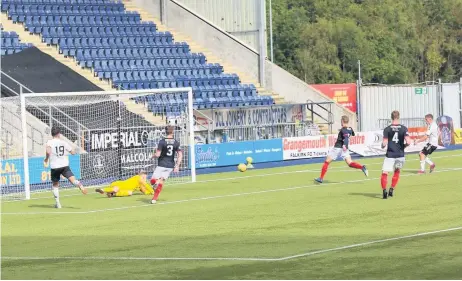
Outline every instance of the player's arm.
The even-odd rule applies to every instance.
[[[427,131],[425,135],[420,137],[421,138],[418,138],[414,140],[414,144],[416,144],[424,141],[427,140],[432,133],[431,130],[431,126]],[[407,140],[406,141],[407,143]]]
[[[382,140],[381,148],[383,149],[387,146],[388,142],[388,131],[386,127],[383,132],[383,142]]]
[[[164,142],[161,140],[158,145],[154,154],[153,157],[158,158],[160,157],[162,150],[164,146]]]
[[[179,168],[182,162],[183,156],[183,152],[182,150],[178,150],[178,155],[176,163],[174,168],[174,172],[179,172]]]
[[[412,140],[409,135],[406,135],[405,138],[406,144],[405,145],[406,147],[410,145],[412,142]]]
[[[76,153],[76,149],[72,147],[66,142],[65,143],[65,148],[67,152],[73,155],[77,154]]]
[[[407,128],[405,126],[404,130],[405,129],[404,133],[405,143],[406,141],[405,147],[409,146],[412,142],[412,140],[410,136]]]
[[[342,131],[343,137],[343,150],[345,150],[346,151],[349,144],[349,134],[347,133],[343,133]]]
[[[152,188],[148,183],[147,185],[147,182],[143,180],[140,180],[139,186],[140,184],[140,190],[143,194],[147,195],[154,194],[154,190]]]
[[[47,164],[52,152],[52,150],[51,146],[47,143],[46,148],[46,155],[44,161],[45,166]]]

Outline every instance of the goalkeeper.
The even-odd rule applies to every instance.
[[[142,194],[149,195],[155,194],[153,188],[148,184],[146,180],[147,176],[146,171],[142,170],[139,174],[125,180],[121,181],[115,181],[110,184],[110,186],[102,189],[96,189],[95,191],[101,194],[105,194],[109,197],[123,197],[130,196],[136,191],[140,191]]]

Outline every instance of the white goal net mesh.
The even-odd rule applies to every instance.
[[[50,169],[43,164],[46,141],[51,139],[50,130],[55,126],[60,128],[63,139],[78,151],[76,155],[68,155],[70,168],[78,179],[86,186],[105,186],[116,180],[123,180],[137,174],[141,170],[145,170],[151,176],[157,164],[157,159],[153,155],[160,139],[165,136],[166,125],[172,125],[175,129],[174,138],[179,141],[184,154],[179,173],[172,173],[166,183],[170,184],[187,183],[193,180],[190,162],[190,135],[189,100],[192,96],[188,91],[165,90],[154,90],[154,93],[130,93],[122,91],[111,93],[96,93],[54,94],[50,96],[41,96],[25,95],[25,114],[21,115],[21,102],[19,97],[2,99],[2,135],[9,135],[2,142],[2,199],[22,199],[27,197],[26,191],[29,187],[32,194],[51,189]],[[24,153],[22,119],[25,115],[27,126],[27,157]],[[29,170],[28,184],[24,173],[26,156]],[[71,185],[63,178],[60,186],[65,188]]]

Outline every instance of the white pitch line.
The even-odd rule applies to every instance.
[[[278,259],[281,261],[294,259],[298,258],[311,256],[330,252],[343,250],[355,248],[365,246],[382,243],[386,242],[399,240],[412,238],[436,234],[453,231],[462,230],[462,226],[446,229],[426,232],[409,235],[396,237],[377,240],[361,243],[344,246],[316,251],[309,252],[290,256]]]
[[[197,257],[1,257],[2,259],[13,260],[125,260],[162,260],[167,261],[171,260],[176,261],[220,261],[218,260],[225,261],[276,261],[280,259],[264,258],[243,258],[235,257],[237,258],[229,257],[231,258],[222,257],[224,258],[218,257],[209,257],[211,258],[203,257],[205,258]]]
[[[87,214],[122,210],[145,207],[152,207],[162,205],[166,205],[208,200],[242,196],[249,195],[253,195],[274,192],[293,190],[312,187],[327,186],[352,183],[362,182],[374,180],[378,180],[380,178],[365,178],[365,179],[345,181],[341,182],[328,183],[322,184],[314,184],[308,185],[266,190],[250,192],[222,195],[203,197],[179,200],[174,201],[162,202],[155,204],[136,205],[113,208],[91,210],[89,211],[63,212],[64,211],[50,212],[4,212],[0,215],[32,215],[55,214]],[[432,173],[438,173],[455,171],[462,170],[462,168],[448,168],[446,169],[442,169]],[[406,175],[401,175],[401,177],[422,176],[417,174],[408,174]]]
[[[224,178],[206,180],[200,181],[195,182],[198,183],[204,183],[211,182],[226,181],[243,179],[259,177],[263,177],[279,175],[283,175],[287,174],[311,172],[315,173],[319,173],[319,169],[313,170],[315,169],[308,169],[306,170],[300,170],[280,172],[276,173],[264,174],[251,175],[238,177]],[[350,172],[352,169],[344,169],[344,167],[331,167],[328,171],[345,172]],[[462,156],[462,154],[451,154],[453,155],[436,156],[431,158],[433,159],[448,158],[458,156]],[[17,199],[19,200],[4,201],[1,203],[6,203],[25,202],[21,199]],[[61,197],[71,197],[81,195],[80,191],[75,194],[65,195],[61,195]],[[50,197],[39,197],[35,198],[28,199],[31,200],[41,200],[45,199],[49,201]],[[379,165],[383,164],[383,160],[382,162],[377,162],[365,164],[367,166]],[[76,188],[67,188],[61,191],[62,192],[75,191],[79,190]],[[191,183],[170,183],[169,186],[189,184]],[[421,161],[418,159],[410,159],[406,162],[415,161]],[[382,171],[380,170],[373,170],[367,169],[370,171]],[[91,187],[86,188],[93,188],[93,186],[89,186]],[[274,168],[280,168],[279,166]],[[406,169],[402,170],[406,172]],[[307,164],[310,165],[315,165],[313,164]],[[44,193],[45,191],[40,192]]]
[[[9,260],[125,260],[157,260],[172,261],[170,260],[179,261],[261,261],[266,262],[285,261],[322,254],[350,249],[399,240],[408,239],[419,237],[454,231],[462,230],[462,226],[440,230],[419,233],[371,241],[332,248],[308,252],[300,254],[277,258],[231,257],[2,257],[2,259]]]

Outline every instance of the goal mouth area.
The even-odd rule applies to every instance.
[[[10,128],[15,128],[14,150],[16,154],[8,153],[1,159],[4,166],[8,162],[13,169],[2,174],[1,198],[8,201],[10,197],[30,199],[31,195],[51,188],[50,168],[43,165],[46,143],[50,138],[51,128],[56,126],[61,129],[61,139],[69,144],[78,153],[68,156],[70,168],[78,180],[87,186],[105,186],[116,180],[125,180],[145,169],[150,177],[157,164],[157,159],[153,156],[159,140],[164,137],[166,126],[170,125],[164,115],[160,116],[150,110],[150,106],[162,106],[166,108],[173,104],[163,102],[164,97],[172,101],[178,101],[181,115],[171,124],[175,129],[174,136],[180,143],[184,156],[179,173],[172,173],[168,179],[169,185],[196,182],[195,159],[195,145],[193,107],[193,95],[191,87],[176,88],[109,91],[39,93],[30,93],[8,98],[15,110],[8,112],[10,119]],[[60,182],[60,187],[68,189],[73,187],[65,180]]]

